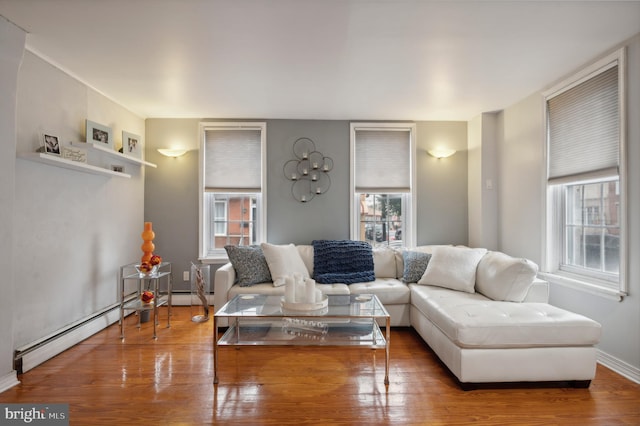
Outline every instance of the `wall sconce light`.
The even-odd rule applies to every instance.
[[[427,150],[428,154],[438,159],[445,158],[449,157],[456,153],[457,151],[453,149],[441,148],[435,148],[437,149]]]
[[[163,155],[169,157],[178,157],[183,155],[188,151],[185,149],[166,149],[160,148],[156,150]]]

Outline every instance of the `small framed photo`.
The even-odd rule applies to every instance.
[[[142,149],[141,144],[141,140],[140,136],[122,130],[122,140],[123,148],[122,150],[123,154],[134,157],[139,159],[142,157],[141,153]]]
[[[120,165],[111,165],[111,170],[115,172],[124,173],[124,167]]]
[[[105,148],[109,148],[114,149],[112,132],[111,128],[91,121],[86,119],[86,141]]]
[[[83,163],[87,163],[87,154],[86,149],[81,148],[74,146],[72,143],[71,145],[62,147],[62,157],[69,160]]]
[[[61,148],[58,137],[50,134],[44,134],[43,136],[44,152],[48,154],[57,155],[61,155]]]

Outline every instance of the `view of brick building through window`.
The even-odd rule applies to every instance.
[[[255,221],[256,197],[251,195],[231,194],[221,194],[215,194],[213,225],[215,242],[214,248],[222,248],[226,245],[251,245],[256,241],[255,228]]]

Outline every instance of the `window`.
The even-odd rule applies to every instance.
[[[414,243],[415,239],[414,213],[415,207],[414,197],[415,185],[415,125],[403,123],[351,123],[351,186],[352,200],[351,239],[365,241],[375,246],[411,247]]]
[[[564,225],[565,255],[560,268],[580,273],[585,270],[592,274],[611,281],[616,281],[619,273],[620,240],[619,183],[617,179],[612,181],[583,184],[566,185],[565,192],[566,199],[564,203],[566,214]]]
[[[546,94],[547,132],[547,221],[545,271],[552,274],[553,281],[619,297],[625,294],[626,242],[624,134],[624,76],[623,51],[618,51]]]
[[[223,236],[227,235],[227,217],[228,201],[226,200],[220,200],[213,197],[208,197],[213,201],[214,205],[214,224],[215,236]],[[222,195],[222,197],[227,197],[227,195]]]
[[[266,227],[265,190],[265,155],[266,123],[215,123],[201,123],[201,192],[200,237],[201,257],[208,259],[226,259],[225,245],[245,245],[258,244],[265,240]]]

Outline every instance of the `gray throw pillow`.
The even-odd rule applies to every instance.
[[[236,272],[236,283],[243,287],[249,286],[260,283],[271,282],[272,280],[271,274],[262,249],[258,246],[240,246],[228,245],[224,247],[233,266]]]
[[[420,280],[424,273],[430,260],[432,255],[428,253],[416,251],[403,251],[403,258],[404,267],[403,276],[403,282],[408,283],[416,283]]]

